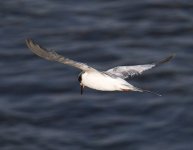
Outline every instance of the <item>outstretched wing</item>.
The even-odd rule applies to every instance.
[[[43,58],[51,61],[55,61],[65,64],[70,65],[77,68],[82,70],[85,71],[91,70],[95,69],[83,63],[80,63],[64,57],[58,54],[54,51],[49,51],[44,48],[40,46],[30,39],[26,39],[26,43],[29,49],[31,49],[33,53],[34,53],[39,56]]]
[[[119,66],[108,70],[104,72],[104,73],[108,74],[112,76],[116,76],[124,79],[129,77],[129,76],[133,77],[131,76],[142,74],[143,72],[152,68],[160,65],[169,61],[173,58],[174,58],[174,55],[172,55],[156,63],[147,64],[143,65],[127,66]]]

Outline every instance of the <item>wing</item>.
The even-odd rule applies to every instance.
[[[110,69],[106,71],[105,72],[105,73],[110,75],[112,76],[116,76],[124,79],[129,77],[129,76],[133,77],[132,76],[141,74],[145,71],[160,65],[169,61],[173,58],[174,58],[174,55],[172,55],[158,62],[149,64],[142,65],[128,66],[120,66]]]
[[[55,61],[65,64],[70,65],[77,68],[82,70],[85,71],[91,70],[95,69],[83,63],[80,63],[64,57],[58,54],[54,51],[49,51],[44,48],[40,46],[30,39],[26,39],[26,43],[29,49],[31,49],[33,53],[34,53],[39,56],[43,58],[51,61]]]

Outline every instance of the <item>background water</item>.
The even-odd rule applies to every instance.
[[[0,69],[0,150],[88,150],[93,149],[108,150],[189,150],[193,149],[193,64],[193,0],[141,0],[137,1],[125,0],[97,0],[93,1],[87,0],[71,0],[67,1],[59,0],[43,0],[39,1],[29,0],[9,0],[0,2]],[[103,92],[87,89],[84,95],[80,96],[79,84],[77,80],[79,70],[58,63],[46,61],[34,55],[25,45],[25,39],[30,37],[45,47],[56,50],[63,55],[72,59],[84,62],[98,69],[104,70],[119,65],[143,64],[164,58],[172,53],[176,53],[176,58],[169,63],[148,72],[141,76],[129,79],[131,83],[139,87],[159,92],[164,96],[160,97],[146,93]]]

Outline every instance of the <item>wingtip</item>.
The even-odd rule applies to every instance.
[[[26,38],[25,41],[27,46],[30,48],[31,43],[33,43],[33,40],[30,38]]]
[[[36,43],[36,42],[30,38],[26,38],[25,41],[28,48],[32,50],[34,46],[38,46],[41,47],[37,44]]]
[[[26,43],[30,43],[28,42],[32,41],[31,38],[27,38],[25,39]]]
[[[172,53],[171,55],[172,59],[176,57],[176,53]]]
[[[176,53],[172,53],[169,57],[170,57],[170,60],[176,57]]]
[[[174,52],[173,54],[172,54],[164,59],[156,63],[156,66],[166,63],[172,60],[172,58],[173,60],[176,55]]]

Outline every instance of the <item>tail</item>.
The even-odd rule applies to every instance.
[[[158,96],[162,96],[162,95],[156,92],[150,91],[151,90],[146,90],[138,88],[135,87],[134,91],[143,92],[145,92],[153,94]]]

